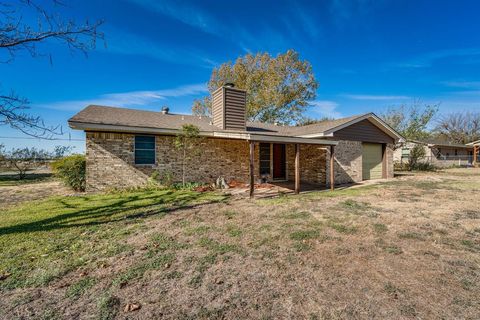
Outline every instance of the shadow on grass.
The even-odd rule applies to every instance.
[[[105,205],[94,206],[87,208],[84,207],[90,204],[88,201],[80,203],[76,206],[64,198],[51,200],[56,202],[57,209],[73,210],[70,212],[56,215],[48,218],[6,227],[0,228],[0,236],[15,233],[26,233],[59,229],[100,225],[125,220],[132,220],[155,215],[165,215],[183,209],[190,209],[202,205],[225,201],[225,196],[206,200],[198,203],[203,197],[203,193],[180,193],[172,191],[168,191],[161,194],[154,194],[147,196],[138,194],[130,195],[120,195],[118,200],[105,199],[110,202]],[[147,201],[148,203],[136,203],[134,202]],[[79,200],[79,198],[75,197],[70,199]],[[99,198],[92,201],[98,202]]]
[[[52,177],[54,175],[51,173],[27,173],[25,177],[22,179],[20,179],[18,174],[14,174],[8,173],[10,174],[0,174],[0,186],[13,186],[23,184],[39,182],[46,180]]]

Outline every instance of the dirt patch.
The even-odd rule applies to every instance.
[[[51,179],[47,181],[34,183],[27,183],[18,185],[0,186],[0,199],[2,199],[2,206],[9,207],[25,202],[45,199],[46,198],[52,196],[62,196],[75,194],[72,190],[68,188],[60,181]]]
[[[480,237],[479,213],[480,193],[480,169],[463,169],[408,176],[370,186],[334,192],[313,192],[297,196],[284,196],[272,199],[249,200],[236,197],[226,203],[205,204],[158,217],[150,215],[141,221],[141,225],[122,240],[127,249],[110,256],[100,255],[52,281],[48,286],[19,288],[1,291],[0,318],[33,317],[143,319],[147,318],[186,319],[230,319],[291,318],[298,319],[445,318],[476,319],[480,314]],[[133,222],[126,221],[121,225],[132,227]]]

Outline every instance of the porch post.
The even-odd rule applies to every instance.
[[[334,169],[334,160],[335,154],[334,147],[332,144],[330,147],[330,188],[332,192],[334,189],[335,182]]]
[[[475,145],[474,147],[473,158],[473,164],[475,165],[477,161],[478,146]]]
[[[299,194],[300,190],[300,148],[299,144],[295,144],[295,194]]]
[[[250,155],[249,159],[250,169],[250,198],[253,198],[254,196],[254,142],[252,141],[250,141],[250,150],[249,155]]]

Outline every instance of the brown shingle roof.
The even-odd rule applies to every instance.
[[[178,130],[185,124],[192,124],[197,126],[202,131],[222,131],[211,123],[211,117],[175,114],[164,114],[160,112],[130,109],[95,105],[90,105],[69,119],[69,123],[81,123],[135,127]],[[254,122],[247,122],[246,132],[268,135],[291,136],[297,136],[317,133],[321,133],[347,123],[365,115],[358,115],[345,118],[321,122],[304,126],[285,126]]]

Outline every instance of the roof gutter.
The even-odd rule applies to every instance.
[[[257,142],[285,143],[313,144],[318,145],[330,145],[334,146],[338,144],[338,141],[325,140],[321,139],[315,139],[298,137],[288,136],[264,135],[260,134],[240,133],[218,132],[214,132],[214,137],[222,138],[237,139],[247,140]]]

